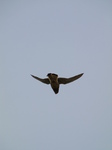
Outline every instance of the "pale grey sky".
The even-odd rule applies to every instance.
[[[50,1],[52,0],[24,1],[9,1],[0,1],[0,61],[1,71],[0,86],[1,90],[0,99],[0,150],[112,150],[112,2],[109,0],[91,1],[87,0],[83,1],[64,0]],[[80,79],[67,85],[61,85],[60,88],[59,94],[55,95],[50,86],[42,83],[33,79],[30,75],[31,74],[44,78],[51,72],[55,73],[60,76],[67,77],[73,76],[83,72],[85,73]]]

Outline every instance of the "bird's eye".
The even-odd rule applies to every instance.
[[[48,73],[47,76],[50,76],[51,74],[52,73]]]

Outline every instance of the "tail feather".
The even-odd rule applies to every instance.
[[[53,88],[54,93],[57,94],[59,92],[59,88]]]

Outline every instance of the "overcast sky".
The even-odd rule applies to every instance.
[[[29,1],[21,0],[0,1],[0,66],[1,70],[0,87],[1,91],[0,98],[0,150],[112,150],[112,0],[97,0],[91,1],[87,0],[83,1],[77,0],[57,0],[53,1],[49,0],[36,0]],[[66,85],[61,85],[58,94],[55,94],[49,85],[46,85],[32,78],[29,74],[33,74],[44,79],[49,72],[58,74],[61,77],[70,77],[81,73],[85,73],[81,78],[76,81]]]

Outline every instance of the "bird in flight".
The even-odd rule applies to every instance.
[[[48,73],[47,76],[49,78],[45,78],[43,79],[36,76],[32,75],[31,76],[36,79],[43,83],[48,84],[50,84],[52,89],[53,89],[53,90],[56,95],[59,91],[59,85],[62,84],[67,84],[76,80],[82,76],[84,74],[82,73],[77,75],[69,78],[60,77],[59,78],[57,74],[52,73]]]

